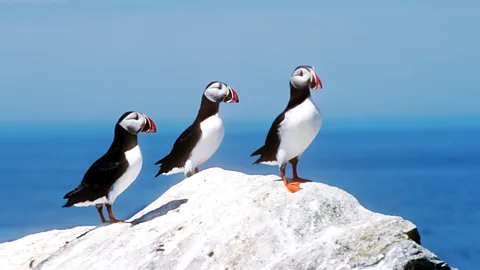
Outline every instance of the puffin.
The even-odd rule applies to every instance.
[[[123,114],[116,123],[114,130],[114,137],[110,147],[105,154],[93,163],[86,172],[80,184],[73,190],[67,193],[64,197],[67,201],[62,207],[67,207],[74,206],[78,207],[95,206],[100,216],[102,223],[106,222],[103,212],[103,207],[106,206],[111,223],[123,223],[123,221],[116,219],[112,212],[112,206],[117,197],[130,186],[137,177],[141,170],[142,166],[142,155],[139,147],[137,138],[138,133],[156,133],[156,126],[152,119],[140,112],[128,111]]]
[[[181,134],[174,143],[170,153],[155,163],[155,165],[160,165],[159,172],[154,176],[165,175],[169,175],[183,172],[185,177],[187,178],[199,172],[198,166],[207,161],[216,151],[222,142],[224,135],[224,128],[222,120],[219,115],[219,109],[220,103],[239,103],[239,98],[235,90],[223,82],[217,81],[212,81],[206,87],[202,95],[200,108],[196,117],[192,124],[186,129]]]
[[[258,164],[258,163],[275,166],[279,166],[280,171],[283,182],[286,188],[289,192],[294,193],[302,189],[299,183],[310,182],[312,181],[298,177],[297,166],[300,158],[304,152],[312,142],[320,130],[322,123],[322,117],[321,113],[315,104],[310,93],[310,89],[317,90],[322,88],[322,83],[313,66],[302,65],[296,68],[290,78],[290,99],[285,109],[276,118],[273,122],[267,135],[264,145],[251,154],[251,156],[261,155],[253,164]],[[286,176],[286,167],[287,163],[291,163],[293,171],[293,182],[288,182]]]

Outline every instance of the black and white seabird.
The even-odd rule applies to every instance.
[[[80,185],[72,191],[66,194],[63,198],[68,200],[63,207],[69,207],[73,205],[78,207],[95,205],[101,218],[102,222],[106,222],[103,213],[103,206],[106,205],[111,223],[121,222],[115,218],[112,212],[112,205],[117,197],[136,179],[142,167],[142,155],[138,144],[137,133],[152,133],[156,132],[156,126],[152,119],[142,113],[129,111],[123,114],[115,125],[114,136],[113,142],[107,152],[100,158],[94,162],[85,174]]]
[[[278,165],[280,169],[283,181],[288,191],[294,193],[301,189],[299,182],[310,182],[310,180],[300,178],[297,173],[297,165],[301,156],[311,143],[318,133],[321,127],[322,121],[322,117],[313,100],[310,95],[310,89],[316,90],[322,88],[322,84],[317,74],[312,66],[299,66],[294,71],[290,79],[290,99],[286,108],[273,122],[266,138],[265,145],[254,152],[251,156],[261,155],[253,164],[260,163],[270,165]],[[292,165],[293,173],[293,182],[288,182],[285,175],[286,165],[289,161]]]
[[[207,161],[216,151],[222,142],[224,134],[224,128],[223,123],[218,113],[220,102],[231,103],[238,103],[239,99],[237,94],[231,87],[224,83],[215,81],[208,84],[202,96],[201,104],[197,116],[194,121],[176,140],[169,154],[154,164],[160,164],[160,168],[155,177],[162,174],[167,175],[183,172],[186,177],[189,177],[195,173],[198,173],[198,166]]]

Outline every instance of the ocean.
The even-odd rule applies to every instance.
[[[462,269],[477,269],[480,262],[480,148],[480,127],[457,126],[451,127],[414,125],[400,128],[360,128],[354,125],[337,126],[324,124],[318,136],[304,154],[299,164],[299,172],[302,177],[341,188],[355,196],[363,206],[373,211],[385,214],[402,216],[417,225],[422,238],[422,244],[452,266]],[[30,126],[19,130],[0,130],[0,217],[0,242],[10,241],[32,233],[84,225],[98,225],[100,221],[95,208],[62,208],[64,194],[76,187],[91,164],[106,151],[112,139],[113,127],[109,126],[93,127],[89,125]],[[140,134],[139,141],[144,157],[143,169],[136,181],[118,198],[113,207],[117,219],[127,219],[154,200],[169,188],[183,179],[183,175],[162,176],[154,178],[157,168],[154,163],[169,151],[175,139],[189,123],[160,124],[156,134]],[[263,165],[252,165],[254,158],[249,155],[263,144],[269,125],[237,125],[226,123],[225,139],[219,149],[209,161],[199,168],[219,167],[251,174],[278,174],[277,168]],[[289,167],[287,173],[292,174]]]

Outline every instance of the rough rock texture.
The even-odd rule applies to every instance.
[[[340,189],[319,183],[302,184],[303,189],[295,194],[288,193],[277,175],[259,176],[213,168],[204,171],[174,186],[150,205],[130,219],[133,224],[112,224],[95,227],[81,227],[60,231],[56,230],[28,236],[12,242],[0,244],[0,269],[223,269],[402,269],[452,269],[441,261],[432,253],[418,244],[420,238],[414,224],[399,217],[374,213],[362,207],[354,197]]]

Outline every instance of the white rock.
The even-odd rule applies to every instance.
[[[63,230],[54,230],[46,232],[29,235],[13,242],[0,244],[0,269],[27,269],[39,263],[61,248],[63,246],[69,241],[93,228],[94,227],[83,226],[71,229]]]
[[[0,269],[223,269],[404,269],[407,264],[411,266],[423,263],[424,269],[452,269],[433,254],[408,238],[406,232],[415,230],[415,225],[401,218],[374,213],[362,207],[353,196],[337,188],[318,183],[302,183],[302,190],[294,194],[287,192],[278,176],[255,176],[214,168],[201,172],[172,187],[154,202],[130,219],[134,224],[114,224],[95,227],[81,227],[61,231],[57,230],[31,235],[12,242],[0,244]]]

